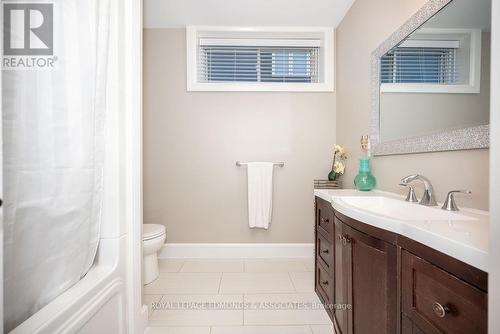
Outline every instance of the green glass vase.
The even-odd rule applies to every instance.
[[[364,191],[370,191],[374,189],[376,185],[376,178],[371,174],[370,159],[365,157],[364,159],[360,159],[359,174],[354,178],[354,183],[357,190]]]
[[[332,170],[328,175],[328,180],[331,181],[336,181],[337,179],[338,174],[334,172],[333,168]]]

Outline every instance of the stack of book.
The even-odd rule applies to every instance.
[[[314,180],[314,189],[339,189],[343,186],[342,185],[341,181],[320,180],[319,180]]]

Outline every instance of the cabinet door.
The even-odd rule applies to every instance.
[[[335,283],[334,288],[334,302],[336,308],[334,314],[334,324],[337,334],[348,334],[348,312],[346,307],[348,303],[347,268],[346,249],[344,242],[343,244],[344,232],[344,224],[335,217],[334,232],[335,239],[334,246],[334,273],[335,271],[334,280]]]
[[[352,305],[352,309],[348,311],[348,334],[397,333],[397,247],[391,244],[363,233],[344,225],[343,230],[346,240],[344,250],[346,252],[347,268],[346,272],[348,303]]]

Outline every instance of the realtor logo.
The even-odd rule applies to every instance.
[[[13,70],[52,69],[58,57],[54,55],[54,3],[3,3],[3,46],[2,69]]]
[[[48,56],[53,55],[53,4],[45,3],[15,3],[5,3],[3,10],[3,20],[4,24],[3,28],[4,34],[3,39],[4,55],[13,56],[43,55]]]

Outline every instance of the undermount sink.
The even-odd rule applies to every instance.
[[[337,201],[342,202],[353,209],[357,209],[377,215],[383,216],[394,219],[406,221],[459,221],[476,220],[476,219],[459,213],[442,210],[440,206],[432,207],[424,206],[417,203],[410,203],[402,200],[381,196],[342,196],[334,199]]]

